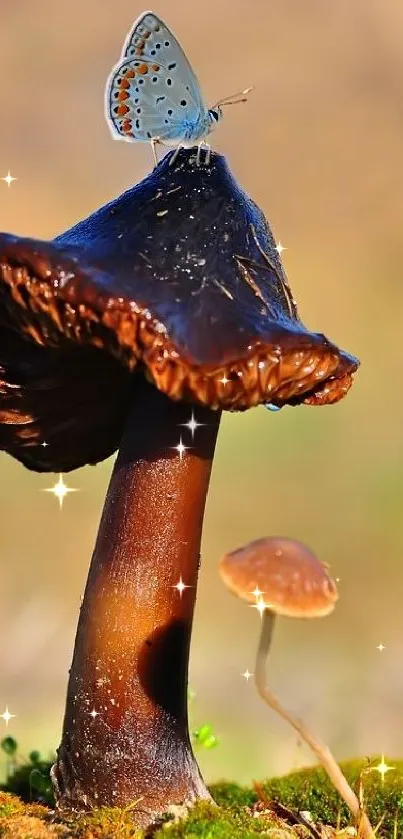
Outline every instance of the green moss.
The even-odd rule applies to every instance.
[[[50,823],[50,813],[49,808],[38,804],[27,804],[23,802],[16,796],[0,791],[0,839],[46,839],[50,837],[58,837],[62,839],[69,837],[67,831],[62,825],[53,827]]]
[[[101,808],[83,816],[61,820],[57,823],[51,818],[52,814],[48,808],[37,805],[26,805],[14,796],[2,792],[0,800],[0,836],[15,839],[29,830],[29,839],[44,839],[48,837],[61,836],[65,839],[147,839],[178,839],[255,839],[259,836],[267,835],[268,828],[276,828],[278,839],[296,839],[297,835],[293,830],[274,816],[254,817],[245,807],[232,810],[215,806],[203,801],[189,810],[186,818],[168,819],[162,826],[146,833],[134,827],[132,817],[134,807],[120,808]]]
[[[125,808],[112,808],[106,807],[100,808],[78,818],[73,821],[68,823],[72,832],[72,835],[78,839],[82,837],[90,836],[97,839],[140,839],[144,836],[144,832],[134,827],[132,816],[132,812],[135,808],[135,804]]]
[[[403,836],[403,762],[385,758],[385,763],[393,767],[384,777],[384,781],[375,767],[380,762],[378,758],[370,763],[366,760],[354,760],[340,763],[341,768],[347,779],[357,794],[361,776],[364,802],[369,818],[374,828],[381,821],[377,837],[393,837],[396,830],[398,836]],[[351,816],[348,809],[339,796],[322,768],[315,767],[301,770],[282,777],[262,782],[262,788],[269,799],[275,800],[292,809],[310,811],[314,820],[335,826],[339,823],[342,828],[351,823]]]
[[[219,805],[225,807],[249,806],[256,802],[257,798],[256,792],[247,787],[241,786],[232,782],[221,782],[213,784],[209,788],[212,796],[215,802]]]
[[[186,818],[179,818],[182,808],[177,808],[178,818],[168,817],[157,828],[145,834],[133,826],[135,804],[125,808],[101,808],[83,816],[56,822],[49,808],[36,803],[27,804],[15,795],[0,791],[0,839],[27,839],[45,839],[56,836],[66,839],[252,839],[258,836],[268,836],[272,839],[295,839],[309,834],[301,824],[294,825],[300,811],[308,811],[319,831],[322,824],[342,828],[352,824],[351,816],[322,769],[314,766],[282,777],[263,781],[253,789],[230,783],[222,782],[211,786],[211,792],[218,807],[202,801],[189,810]],[[375,767],[379,762],[379,757],[370,766],[368,761],[358,760],[342,763],[341,768],[357,793],[361,779],[366,809],[374,829],[381,822],[376,834],[377,839],[392,839],[403,834],[403,761],[386,760],[393,768],[383,779]],[[9,786],[21,788],[25,794],[34,796],[35,791],[29,792],[29,781],[21,766],[9,781]],[[289,811],[276,808],[276,801]],[[32,762],[27,768],[32,772]],[[47,777],[42,764],[41,771]]]
[[[274,819],[260,818],[254,818],[245,810],[231,810],[223,808],[218,808],[206,802],[201,802],[189,810],[187,818],[172,824],[168,823],[154,834],[154,839],[254,839],[258,836],[267,835],[268,827],[278,827],[278,821]],[[284,839],[295,839],[295,832],[288,831],[283,833]]]
[[[17,797],[4,792],[0,792],[0,820],[19,813],[23,812],[24,806],[22,802]]]

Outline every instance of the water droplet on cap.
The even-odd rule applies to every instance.
[[[272,403],[265,403],[264,407],[268,410],[274,412],[280,411],[282,406],[278,406]]]

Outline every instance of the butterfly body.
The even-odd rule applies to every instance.
[[[211,115],[211,111],[209,110],[200,115],[196,121],[185,119],[177,124],[170,136],[158,137],[159,141],[168,146],[176,146],[179,144],[184,147],[191,147],[196,143],[200,142],[213,130],[221,116],[217,119]]]
[[[106,117],[114,137],[131,142],[158,142],[168,146],[200,146],[222,117],[221,105],[208,109],[205,105],[198,80],[177,40],[164,23],[152,12],[145,12],[136,21],[125,42],[121,58],[108,79],[106,90]]]

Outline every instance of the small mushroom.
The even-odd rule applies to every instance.
[[[323,766],[332,782],[356,819],[360,822],[362,836],[369,837],[373,836],[372,828],[366,814],[362,812],[359,801],[328,747],[317,739],[304,722],[285,709],[278,697],[268,688],[266,681],[266,669],[276,615],[298,618],[313,618],[325,616],[332,612],[338,597],[337,587],[327,570],[327,565],[317,559],[313,552],[301,542],[287,538],[274,537],[258,539],[226,555],[220,560],[219,569],[222,580],[230,591],[258,608],[262,617],[261,630],[255,665],[255,681],[258,692],[269,707],[278,712],[300,735],[311,748]]]
[[[221,410],[244,410],[263,403],[325,405],[344,397],[359,362],[319,333],[310,332],[301,322],[265,216],[238,186],[221,155],[211,154],[210,166],[198,165],[195,150],[180,151],[174,166],[168,154],[148,178],[50,242],[0,234],[0,448],[38,472],[65,471],[101,461],[119,449],[108,490],[82,605],[70,674],[62,740],[52,775],[58,807],[69,810],[125,804],[142,798],[134,814],[138,825],[146,825],[169,805],[210,797],[193,755],[187,725],[187,673],[193,611],[195,602],[204,509]]]

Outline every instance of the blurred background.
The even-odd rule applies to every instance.
[[[190,706],[193,726],[208,721],[221,741],[220,748],[198,755],[208,781],[225,776],[244,782],[311,763],[311,756],[284,723],[263,706],[243,671],[253,671],[260,616],[225,591],[217,577],[217,561],[223,552],[262,535],[286,535],[306,541],[339,579],[340,601],[333,615],[319,622],[278,621],[271,660],[271,685],[285,703],[321,734],[339,758],[383,752],[390,757],[403,757],[403,520],[402,278],[403,244],[403,5],[397,0],[205,0],[201,3],[161,0],[155,9],[176,33],[197,72],[208,103],[254,84],[248,104],[229,109],[212,142],[225,155],[238,180],[265,212],[285,250],[282,257],[304,323],[360,357],[362,366],[347,398],[336,406],[287,408],[273,415],[262,408],[223,417],[205,519],[201,573],[191,653],[190,685],[197,695]],[[9,187],[0,179],[0,229],[43,239],[51,238],[146,176],[152,165],[150,147],[113,141],[103,115],[104,82],[119,56],[128,28],[143,9],[130,0],[74,0],[52,3],[47,0],[0,0],[0,175],[18,178]],[[69,494],[60,513],[56,498],[42,490],[53,485],[57,476],[35,475],[0,453],[0,709],[16,715],[7,726],[0,716],[0,736],[14,735],[25,752],[34,747],[45,753],[58,745],[79,606],[113,460],[69,474],[66,484],[81,491]]]

